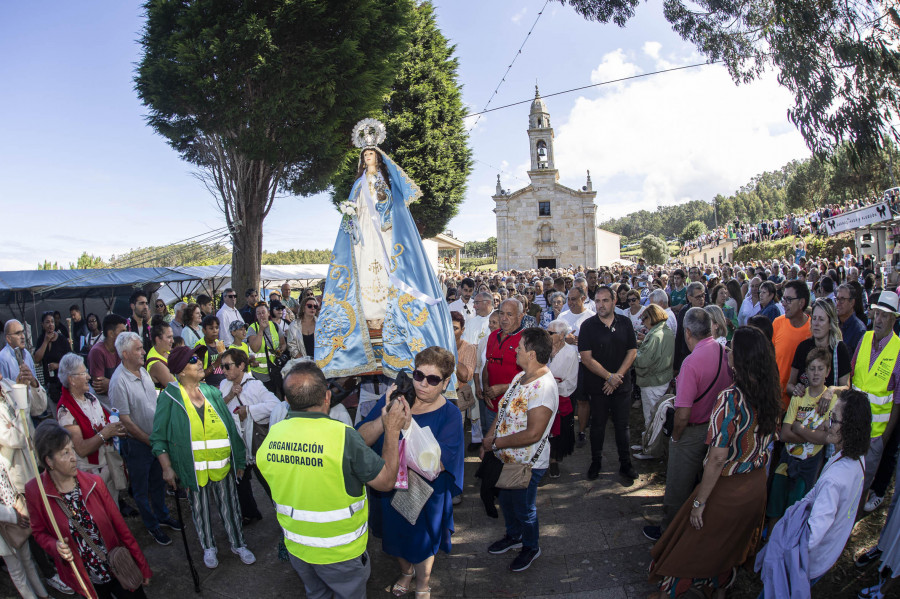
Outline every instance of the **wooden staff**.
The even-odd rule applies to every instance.
[[[59,542],[65,542],[51,510],[48,498],[42,482],[41,477],[35,457],[35,451],[32,438],[28,433],[30,429],[26,420],[25,410],[18,410],[24,426],[28,443],[28,452],[29,458],[36,474],[36,479],[44,507],[51,523],[55,534]],[[90,598],[96,596],[96,592],[93,596],[81,576],[79,570],[73,560],[66,560],[72,569],[79,584],[84,592],[84,596]]]

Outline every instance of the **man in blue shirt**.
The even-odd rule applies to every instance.
[[[3,377],[11,381],[16,381],[22,375],[26,380],[18,381],[35,387],[39,386],[35,372],[35,365],[32,357],[25,347],[25,328],[19,321],[13,319],[6,322],[4,328],[4,332],[6,339],[6,345],[0,352],[0,371]],[[22,364],[16,355],[16,349],[20,349]]]
[[[854,309],[857,293],[853,287],[847,284],[843,284],[838,287],[836,294],[836,310],[840,325],[843,340],[852,356],[854,354],[859,343],[866,331],[866,325],[856,315]]]

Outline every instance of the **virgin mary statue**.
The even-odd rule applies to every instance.
[[[422,192],[403,170],[377,147],[386,138],[383,124],[373,119],[364,119],[355,128],[352,137],[354,144],[361,149],[358,173],[347,201],[341,203],[342,220],[332,254],[325,286],[323,303],[315,330],[315,361],[328,378],[380,372],[393,379],[401,369],[412,370],[414,354],[429,346],[440,346],[454,353],[456,346],[448,308],[408,207],[420,198]]]

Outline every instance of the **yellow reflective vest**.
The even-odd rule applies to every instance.
[[[162,356],[156,349],[155,347],[152,347],[146,355],[145,365],[145,369],[149,371],[152,366],[152,363],[157,361],[161,362],[165,365],[167,365],[167,357]],[[160,391],[166,387],[154,381],[155,388]]]
[[[900,338],[892,332],[890,339],[870,369],[869,365],[871,360],[874,332],[870,331],[865,333],[860,343],[858,354],[852,381],[854,388],[867,394],[870,403],[872,414],[872,421],[871,438],[881,437],[886,429],[890,416],[893,404],[893,392],[888,390],[888,385],[900,352]]]
[[[364,485],[360,485],[357,495],[347,495],[343,473],[343,460],[347,425],[329,418],[295,417],[282,421],[271,428],[268,435],[256,454],[257,466],[270,487],[272,498],[276,505],[277,519],[282,528],[287,550],[299,559],[311,564],[329,564],[345,561],[359,556],[366,550],[368,509]]]
[[[259,351],[252,354],[257,359],[258,365],[257,367],[250,366],[250,371],[258,374],[269,375],[269,363],[273,363],[277,355],[275,351],[280,345],[280,338],[278,332],[277,326],[269,320],[269,330],[268,335],[263,335],[263,339]],[[249,328],[256,334],[259,334],[259,323],[252,323]],[[266,349],[268,345],[268,352],[269,360],[266,359]]]
[[[216,481],[223,480],[230,470],[231,447],[226,426],[209,401],[205,398],[204,409],[204,417],[202,421],[195,407],[183,386],[179,385],[189,421],[195,473],[197,478],[198,487],[204,487],[209,480]]]

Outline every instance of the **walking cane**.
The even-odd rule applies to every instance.
[[[28,434],[29,428],[25,416],[25,409],[18,409],[19,413],[25,428],[29,451],[27,451],[30,460],[36,474],[36,479],[44,507],[58,541],[65,542],[62,536],[51,510],[45,489],[42,482],[41,477],[35,457],[33,441],[30,434]],[[91,598],[96,596],[96,592],[92,595],[81,576],[79,571],[74,561],[64,560],[70,565],[83,592],[85,597]]]
[[[181,528],[181,534],[185,553],[194,584],[194,589],[196,593],[201,593],[199,576],[195,567],[189,550],[185,529],[185,521],[182,516],[182,511],[180,501],[177,494],[179,490],[176,488],[175,500],[178,518],[182,525]]]

